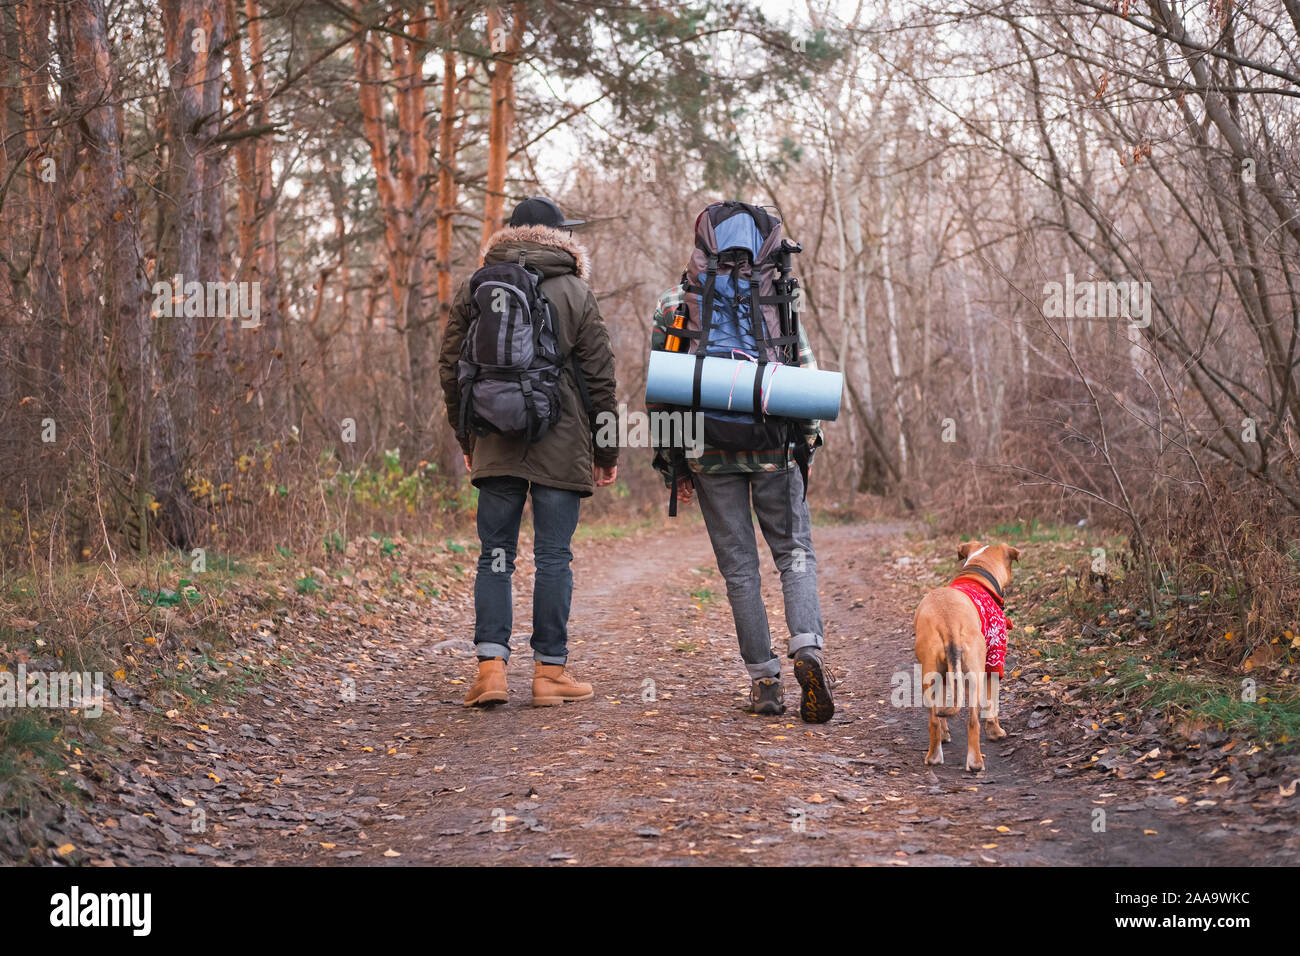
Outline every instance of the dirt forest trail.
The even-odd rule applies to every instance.
[[[926,732],[923,711],[890,706],[890,676],[912,668],[911,615],[922,589],[915,570],[893,558],[904,542],[899,526],[847,525],[816,528],[829,664],[837,678],[837,716],[827,725],[804,725],[797,716],[797,685],[785,660],[786,715],[765,719],[746,713],[748,680],[740,662],[725,593],[701,524],[685,518],[672,529],[577,543],[570,660],[578,676],[595,684],[595,699],[552,709],[528,705],[532,660],[526,642],[532,563],[524,543],[516,572],[514,656],[508,668],[511,701],[489,712],[460,706],[472,672],[472,607],[461,600],[449,615],[363,631],[362,644],[322,641],[286,675],[274,676],[203,726],[204,736],[181,748],[160,742],[124,771],[120,792],[101,795],[67,834],[104,863],[621,864],[1244,864],[1295,860],[1294,810],[1285,826],[1243,801],[1239,826],[1227,801],[1213,800],[1210,814],[1196,807],[1208,784],[1179,803],[1157,781],[1113,777],[1056,754],[1071,732],[1068,713],[1033,722],[1017,681],[1009,681],[1002,701],[1007,740],[985,744],[986,772],[964,773],[964,722],[955,720],[946,765],[923,766]],[[785,638],[778,581],[764,555],[765,589],[779,653]],[[339,673],[355,679],[355,703],[325,691],[308,700],[295,687],[336,687]],[[1106,832],[1093,832],[1098,807],[1107,811]]]

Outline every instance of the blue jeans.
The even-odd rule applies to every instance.
[[[481,544],[475,583],[475,643],[477,656],[509,659],[513,614],[511,580],[514,570],[523,508],[530,491],[533,505],[535,576],[531,645],[536,662],[565,665],[567,658],[567,628],[573,584],[570,543],[578,522],[581,497],[577,492],[545,486],[514,477],[489,477],[478,481],[477,528]]]

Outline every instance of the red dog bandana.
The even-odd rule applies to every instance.
[[[1012,626],[996,596],[977,580],[969,577],[959,577],[948,586],[967,595],[973,602],[979,615],[981,630],[986,641],[986,673],[995,673],[1003,677],[1008,633]]]

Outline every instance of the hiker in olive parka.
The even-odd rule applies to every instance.
[[[567,627],[572,591],[571,538],[578,521],[580,500],[616,480],[618,447],[599,447],[594,440],[600,413],[617,414],[614,354],[596,299],[587,283],[590,258],[568,229],[579,222],[565,220],[557,205],[545,198],[523,200],[513,211],[509,225],[492,235],[482,247],[483,264],[520,263],[541,273],[540,291],[553,306],[552,319],[560,357],[560,416],[537,442],[499,434],[462,433],[460,371],[461,352],[474,312],[469,280],[462,284],[451,307],[438,361],[448,418],[462,445],[466,466],[479,493],[477,524],[481,545],[475,584],[475,642],[479,672],[464,705],[487,706],[507,701],[505,666],[509,658],[512,623],[511,581],[524,502],[532,494],[536,566],[531,645],[534,652],[533,704],[543,706],[592,697],[592,685],[575,681],[564,671],[567,660]]]

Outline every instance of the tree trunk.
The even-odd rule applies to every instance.
[[[30,151],[26,164],[29,170],[27,199],[31,209],[29,224],[37,237],[27,271],[27,292],[37,347],[36,391],[48,413],[58,419],[64,406],[61,362],[65,322],[58,279],[58,266],[60,259],[56,198],[59,178],[70,174],[72,170],[59,168],[52,155],[53,130],[48,129],[53,106],[50,100],[49,6],[41,0],[25,0],[18,9],[21,61],[35,68],[22,82],[22,101],[25,126],[25,143]],[[25,235],[14,237],[24,244],[28,241]],[[46,180],[47,171],[55,177],[53,183]]]
[[[161,277],[180,286],[172,289],[171,317],[156,317],[157,334],[166,344],[169,386],[164,395],[186,436],[195,434],[198,384],[195,362],[197,326],[205,314],[187,315],[186,285],[206,280],[200,256],[200,237],[202,229],[202,141],[199,128],[202,121],[202,84],[207,71],[209,23],[205,23],[202,0],[164,0],[163,12],[169,80],[168,193],[171,198],[171,213],[164,228],[165,248],[160,251]]]
[[[515,2],[512,8],[512,26],[507,30],[499,7],[493,6],[488,10],[488,35],[493,57],[490,85],[489,153],[486,179],[482,238],[484,242],[503,225],[507,160],[509,153],[509,132],[513,122],[513,105],[514,95],[513,72],[521,47],[527,12],[525,2]]]
[[[438,169],[435,256],[437,292],[439,307],[439,326],[443,327],[450,312],[452,293],[451,256],[452,252],[453,220],[458,200],[458,191],[456,159],[460,127],[456,121],[457,91],[457,60],[454,43],[459,18],[453,18],[448,0],[436,0],[436,13],[443,32],[443,81],[438,129]]]
[[[224,0],[210,0],[204,12],[208,25],[208,41],[201,101],[201,114],[206,120],[202,128],[201,227],[199,238],[199,261],[206,279],[223,282],[231,274],[225,248],[224,149],[209,142],[216,130],[222,104],[222,51],[226,40],[228,10]],[[228,335],[240,322],[238,315],[206,315],[199,328],[199,351],[196,356],[199,391],[197,423],[202,434],[211,435],[219,467],[229,468],[233,460],[233,438],[229,415],[221,414],[217,398],[230,395]]]
[[[256,211],[254,220],[259,224],[253,276],[258,285],[261,314],[254,338],[258,343],[258,372],[257,403],[274,429],[283,429],[286,424],[287,410],[284,330],[279,298],[279,271],[277,219],[275,209],[276,195],[272,163],[272,140],[268,135],[255,138],[253,153],[254,179],[256,183]],[[256,127],[268,124],[265,55],[259,6],[256,0],[247,0],[249,55],[253,81],[253,122]]]
[[[147,497],[151,489],[157,503],[161,528],[172,543],[186,549],[192,537],[182,503],[180,464],[174,427],[166,403],[157,401],[156,358],[149,315],[150,287],[144,270],[136,199],[128,178],[122,148],[122,129],[117,111],[103,0],[71,0],[59,8],[61,40],[64,44],[68,100],[77,114],[88,151],[96,160],[87,167],[87,179],[101,233],[104,323],[118,395],[116,428],[122,468],[129,475],[132,501],[143,524],[149,511]],[[140,545],[147,548],[147,534],[140,534]]]
[[[908,473],[908,446],[906,437],[899,333],[890,250],[891,238],[889,234],[892,216],[891,198],[887,196],[884,200],[881,233],[880,257],[882,278],[885,293],[888,328],[888,352],[893,388],[897,432],[898,471],[905,477]]]
[[[405,444],[414,459],[429,453],[429,436],[437,411],[433,384],[437,345],[434,334],[436,315],[424,308],[425,197],[429,181],[429,143],[424,127],[425,104],[423,66],[427,50],[428,18],[417,15],[404,24],[407,37],[391,36],[390,48],[399,91],[396,98],[398,123],[397,170],[404,216],[398,216],[403,227],[401,241],[404,248],[405,272],[400,281],[399,327],[404,339],[409,383],[408,402],[409,434]]]
[[[424,299],[427,234],[426,198],[430,183],[430,143],[424,127],[425,100],[423,63],[428,50],[428,22],[416,13],[399,24],[401,34],[390,35],[389,49],[397,92],[394,99],[397,122],[396,164],[390,159],[388,129],[384,113],[381,39],[363,33],[354,44],[362,120],[376,178],[376,188],[384,221],[384,247],[395,322],[402,338],[406,391],[406,431],[400,444],[412,459],[430,454],[439,413],[435,370],[438,342],[439,314],[425,307]],[[454,173],[440,169],[438,183],[439,196],[454,195]],[[446,246],[450,251],[450,208],[445,214]],[[448,117],[442,118],[439,134],[440,143],[445,140]],[[452,94],[454,98],[454,60],[452,56]],[[435,257],[441,241],[441,237],[435,240]],[[450,20],[450,13],[443,8],[441,15]]]

